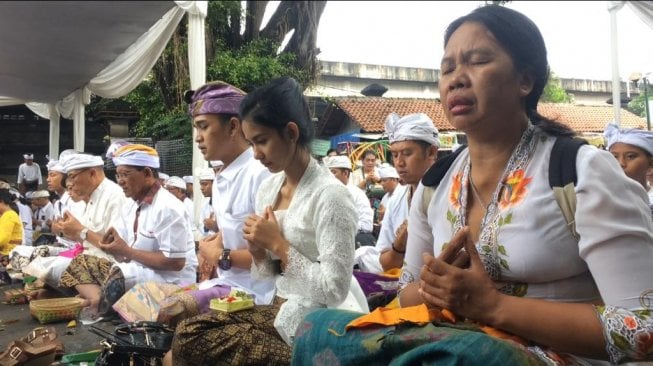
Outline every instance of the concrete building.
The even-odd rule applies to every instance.
[[[306,96],[324,97],[362,96],[360,91],[372,83],[377,83],[384,86],[389,90],[382,96],[390,98],[420,98],[435,99],[439,98],[438,84],[439,78],[439,70],[431,69],[378,65],[327,61],[320,61],[321,71],[316,85],[306,91]],[[607,105],[606,101],[612,96],[612,84],[610,80],[560,79],[562,88],[572,95],[574,104],[587,105]],[[625,95],[630,88],[631,97],[638,96],[640,90],[625,82],[621,82],[621,92]]]

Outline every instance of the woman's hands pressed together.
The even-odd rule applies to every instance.
[[[487,324],[492,324],[492,316],[499,307],[501,295],[487,274],[475,245],[469,238],[469,230],[466,226],[456,234],[437,258],[427,253],[423,253],[424,265],[420,273],[419,293],[427,306],[450,310],[457,315]]]
[[[262,260],[265,256],[265,250],[268,250],[278,256],[282,261],[282,263],[286,263],[287,253],[289,244],[282,234],[276,217],[270,206],[267,206],[263,217],[253,214],[246,219],[243,229],[244,238],[248,241],[251,254],[257,260]]]

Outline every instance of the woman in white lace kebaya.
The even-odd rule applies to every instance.
[[[291,347],[298,325],[309,311],[339,304],[346,298],[352,278],[354,239],[357,229],[357,215],[350,195],[345,187],[311,157],[309,144],[313,134],[313,128],[307,104],[302,94],[302,89],[294,79],[285,77],[271,81],[268,85],[249,93],[240,106],[244,135],[253,147],[255,156],[274,174],[262,183],[256,199],[256,215],[252,215],[244,222],[243,235],[248,240],[253,259],[252,272],[254,279],[276,277],[277,300],[274,305],[263,305],[235,313],[211,313],[189,319],[177,328],[172,348],[174,365],[290,364]]]

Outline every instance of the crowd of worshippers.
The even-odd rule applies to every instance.
[[[7,185],[0,187],[0,248],[5,266],[40,278],[51,290],[85,299],[86,312],[97,317],[107,315],[128,290],[144,283],[197,284],[197,293],[225,293],[223,289],[238,288],[254,296],[254,308],[235,313],[204,311],[179,320],[166,364],[348,364],[358,359],[387,364],[388,360],[437,359],[445,351],[466,363],[524,364],[563,359],[581,361],[600,359],[616,361],[651,359],[652,326],[649,310],[653,281],[653,232],[651,184],[647,180],[653,165],[653,132],[620,128],[610,122],[605,131],[607,152],[586,144],[575,144],[573,178],[564,188],[574,203],[564,209],[548,180],[558,141],[578,141],[571,130],[537,114],[537,105],[548,76],[545,47],[538,28],[519,12],[489,4],[456,21],[447,29],[440,93],[448,120],[468,137],[468,144],[438,159],[439,133],[426,113],[388,114],[384,127],[391,158],[387,164],[371,150],[356,161],[334,150],[317,160],[310,151],[314,128],[302,87],[292,78],[282,77],[248,93],[221,81],[210,82],[186,95],[198,149],[210,166],[195,173],[206,201],[199,218],[193,216],[192,177],[170,177],[161,172],[158,151],[148,146],[115,141],[103,156],[116,166],[115,182],[105,177],[103,157],[67,150],[48,163],[48,190],[38,190],[40,174],[32,175],[33,157],[28,154],[17,179],[32,201]],[[361,330],[356,319],[377,306],[403,311],[396,318],[422,319],[420,326],[393,327],[391,317],[374,318],[374,330]],[[447,311],[466,324],[460,328],[439,326]],[[477,67],[479,80],[474,100],[464,94]],[[476,352],[465,351],[461,344],[471,339],[479,345]],[[469,67],[469,57],[484,59]]]

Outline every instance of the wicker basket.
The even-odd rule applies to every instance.
[[[42,324],[76,319],[81,311],[84,300],[76,297],[70,297],[68,298],[59,298],[36,300],[30,301],[30,314]]]

